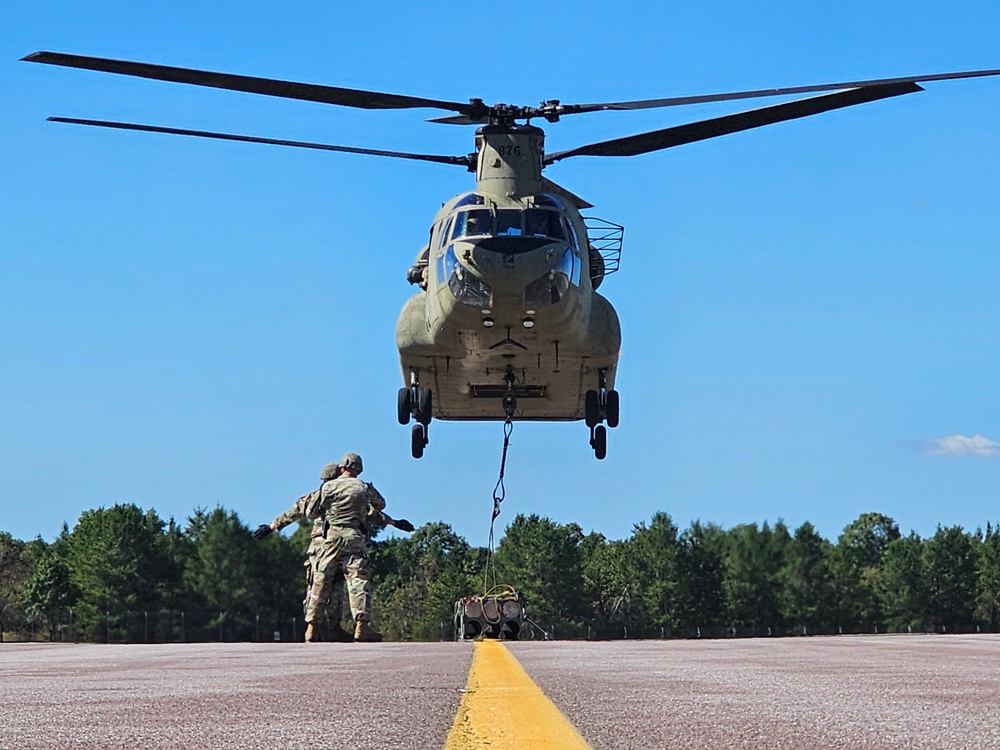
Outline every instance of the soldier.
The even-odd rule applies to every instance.
[[[326,627],[322,628],[318,622],[315,629],[322,630],[322,638],[336,642],[353,642],[353,634],[342,627],[343,613],[343,603],[346,591],[346,582],[342,571],[338,570],[333,576],[330,599],[324,618]],[[321,517],[315,519],[310,531],[309,542],[304,563],[306,579],[305,596],[303,602],[303,613],[307,613],[310,594],[314,579],[316,561],[324,539],[325,518]],[[320,489],[324,483],[337,478],[340,472],[340,464],[328,463],[322,468]]]
[[[342,624],[343,618],[344,602],[346,595],[346,580],[342,569],[334,571],[330,588],[330,596],[323,623],[317,623],[317,629],[321,630],[322,639],[334,642],[350,642],[354,640],[353,633],[344,629]],[[324,539],[325,518],[316,518],[310,532],[310,538],[304,565],[306,569],[306,591],[303,603],[303,612],[308,612],[308,604],[313,583],[317,558]],[[406,532],[411,532],[415,529],[410,522],[404,519],[394,519],[383,513],[370,508],[363,529],[368,540],[376,533],[387,526],[392,526]],[[324,466],[321,475],[321,487],[324,482],[337,478],[340,471],[340,464],[329,463]]]
[[[313,558],[311,587],[306,604],[306,641],[318,641],[318,619],[326,612],[335,578],[340,571],[345,576],[352,614],[355,620],[354,641],[374,641],[382,638],[370,625],[371,589],[369,579],[369,562],[363,527],[367,519],[390,524],[404,531],[413,531],[413,525],[403,519],[397,521],[384,514],[385,500],[373,486],[357,478],[363,469],[361,457],[354,453],[347,453],[338,465],[326,465],[321,478],[334,473],[336,478],[323,481],[320,489],[299,498],[291,508],[267,525],[261,525],[253,534],[259,540],[305,516],[321,522],[322,535],[317,543],[318,549]]]

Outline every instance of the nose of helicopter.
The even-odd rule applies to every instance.
[[[454,297],[460,308],[479,308],[478,322],[475,327],[514,327],[531,330],[539,323],[554,320],[553,313],[558,318],[570,312],[567,301],[580,286],[582,266],[576,251],[566,243],[552,240],[530,243],[532,250],[507,244],[506,251],[520,248],[521,252],[498,252],[496,243],[486,239],[457,242],[447,249],[439,269],[439,277],[447,283],[449,295]]]

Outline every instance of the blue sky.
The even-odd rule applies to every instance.
[[[434,423],[425,459],[409,458],[409,430],[396,424],[394,405],[399,379],[394,322],[411,289],[404,277],[440,203],[474,183],[462,168],[50,124],[47,115],[112,119],[426,153],[463,154],[472,150],[472,130],[424,123],[434,111],[369,112],[17,62],[26,53],[46,49],[462,101],[472,97],[516,103],[614,101],[999,67],[1000,7],[995,2],[739,3],[572,2],[454,5],[227,2],[11,2],[0,43],[0,395],[0,528],[20,538],[52,538],[85,509],[129,501],[181,520],[197,507],[227,506],[251,525],[268,521],[315,485],[321,465],[353,449],[394,513],[418,523],[443,519],[474,544],[485,544],[502,440],[501,424]],[[516,424],[512,438],[501,524],[530,511],[620,539],[659,509],[679,523],[811,522],[830,539],[861,513],[880,510],[925,536],[939,524],[975,527],[1000,518],[1000,214],[1000,79],[932,83],[921,93],[628,159],[567,159],[545,173],[596,205],[589,213],[626,225],[622,270],[602,287],[622,317],[621,426],[610,433],[608,459],[594,460],[583,424]],[[757,102],[581,116],[545,127],[551,151],[763,105]]]

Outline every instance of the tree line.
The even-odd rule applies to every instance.
[[[507,528],[490,561],[486,548],[471,546],[445,523],[427,523],[408,536],[371,541],[376,625],[392,640],[436,640],[454,637],[454,604],[463,597],[482,594],[495,583],[510,585],[522,595],[533,627],[521,631],[567,638],[715,637],[888,632],[996,632],[1000,626],[1000,529],[990,524],[971,533],[959,527],[939,527],[933,536],[902,535],[896,521],[880,513],[865,513],[848,525],[834,542],[822,538],[808,521],[793,531],[782,522],[741,524],[729,529],[696,521],[681,531],[666,513],[659,512],[636,525],[628,539],[614,540],[536,515],[518,515]],[[291,536],[274,535],[258,543],[236,513],[221,507],[195,511],[183,526],[130,503],[85,511],[71,530],[66,524],[52,544],[39,539],[24,542],[0,531],[0,638],[122,642],[298,640],[303,632],[304,559],[309,527],[303,521]]]

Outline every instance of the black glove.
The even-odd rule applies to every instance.
[[[261,540],[273,533],[273,529],[268,525],[260,525],[257,529],[253,531],[253,537],[257,540]]]
[[[399,519],[395,521],[394,526],[398,529],[404,532],[413,532],[415,527],[411,522],[405,519]]]

